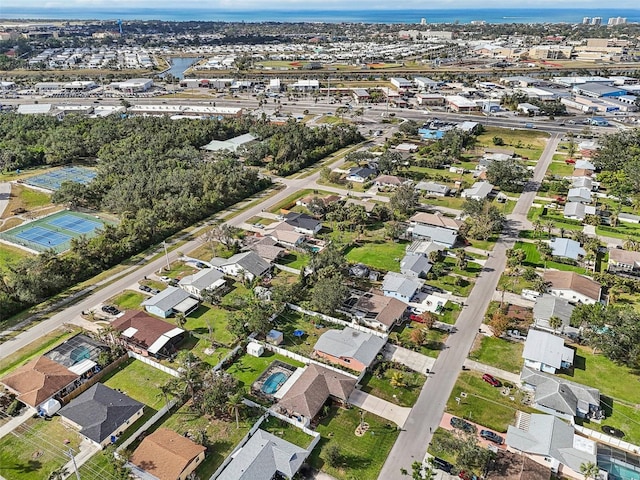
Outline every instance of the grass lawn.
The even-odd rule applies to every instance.
[[[5,244],[0,244],[0,272],[5,271],[8,266],[17,262],[26,257],[31,255],[30,253],[22,249]]]
[[[487,251],[491,251],[494,247],[497,240],[497,235],[496,237],[492,237],[487,240],[479,240],[469,239],[470,245],[471,247]]]
[[[304,367],[302,363],[267,350],[266,349],[261,357],[255,357],[245,354],[238,358],[226,371],[235,377],[248,389],[260,375],[274,360],[278,360],[284,363],[297,367]]]
[[[417,348],[416,351],[430,357],[437,358],[440,352],[444,347],[448,334],[440,330],[434,329],[429,329],[426,333],[426,339],[425,343]],[[417,328],[424,328],[419,322],[410,322],[410,324],[405,324],[394,328],[390,335],[390,339],[395,343],[406,348],[411,348],[412,344],[410,337],[412,329]]]
[[[4,212],[0,212],[2,218],[8,218],[13,216],[12,211],[22,208],[22,209],[29,210],[47,205],[51,203],[51,195],[41,191],[29,188],[23,185],[13,184],[11,186],[10,200],[7,207]]]
[[[234,307],[235,299],[240,298],[244,298],[249,297],[253,295],[252,291],[247,288],[240,282],[234,282],[231,286],[231,290],[223,297],[221,305],[224,307]]]
[[[301,252],[290,251],[286,256],[279,259],[277,263],[279,263],[288,267],[299,270],[303,268],[308,264],[310,259],[309,255]]]
[[[321,319],[296,312],[290,310],[286,310],[275,319],[273,327],[283,333],[284,341],[281,346],[292,352],[309,357],[313,351],[313,347],[321,335],[330,329],[343,329],[342,325],[324,323]],[[292,334],[297,330],[301,330],[306,333],[301,337],[297,337]]]
[[[321,420],[316,429],[322,435],[322,439],[309,457],[309,461],[312,467],[326,472],[339,480],[356,479],[372,479],[377,477],[398,435],[397,428],[386,420],[366,412],[363,420],[369,424],[369,430],[361,437],[355,436],[355,430],[360,421],[360,409],[340,409],[333,407],[328,415]],[[330,445],[338,446],[341,456],[341,465],[334,467],[330,466],[325,460],[325,452]]]
[[[0,475],[7,479],[16,480],[39,480],[46,479],[52,471],[67,463],[69,459],[63,452],[69,447],[77,452],[80,441],[80,437],[76,431],[62,423],[60,417],[55,417],[49,421],[41,419],[30,419],[15,431],[18,435],[6,435],[0,441]]]
[[[500,278],[497,290],[503,290],[517,294],[521,294],[523,289],[533,289],[534,285],[532,282],[528,281],[521,275],[515,276],[510,276],[503,273]]]
[[[469,356],[472,360],[507,371],[514,373],[518,373],[521,369],[523,362],[521,355],[524,347],[523,343],[509,341],[504,339],[493,337],[482,336],[479,346],[476,346],[471,352]]]
[[[130,291],[126,291],[112,298],[105,303],[109,304],[113,304],[122,310],[128,310],[133,309],[142,310],[141,304],[145,299],[149,298],[148,296],[138,292]]]
[[[436,279],[428,280],[427,284],[452,292],[455,295],[465,297],[469,295],[474,285],[474,281],[446,274]],[[461,278],[461,284],[457,286],[456,282]]]
[[[422,199],[422,203],[429,205],[449,208],[457,210],[462,210],[464,204],[466,200],[464,198],[456,197],[430,197]]]
[[[195,311],[188,316],[184,328],[193,332],[196,336],[201,337],[208,338],[209,332],[209,325],[212,325],[213,340],[216,342],[226,346],[232,346],[236,340],[235,334],[231,333],[228,327],[228,318],[229,312],[219,307],[211,307],[201,304]]]
[[[438,321],[452,325],[454,325],[460,313],[462,308],[458,303],[448,302],[446,306],[442,312],[438,317]]]
[[[522,130],[518,129],[512,130],[507,128],[493,127],[485,127],[484,132],[477,137],[477,146],[482,147],[497,148],[493,143],[493,137],[496,136],[502,138],[504,142],[504,146],[498,148],[513,148],[517,154],[532,159],[539,159],[546,143],[545,141],[549,134],[535,130]]]
[[[110,449],[106,449],[96,453],[86,462],[79,469],[81,479],[95,479],[97,473],[102,474],[106,478],[112,478],[117,476],[116,471],[111,460],[113,456],[113,451]]]
[[[442,459],[454,465],[456,464],[457,459],[457,455],[449,449],[445,449],[439,448],[441,438],[444,442],[444,440],[454,435],[454,433],[446,429],[438,427],[433,435],[432,441],[428,448],[428,452],[432,455]]]
[[[275,417],[269,417],[261,423],[260,428],[289,442],[302,448],[307,448],[311,442],[312,437],[300,429],[286,422]]]
[[[190,351],[197,356],[203,361],[212,366],[217,365],[231,349],[226,347],[215,347],[214,353],[208,354],[204,351],[212,346],[208,339],[202,337]]]
[[[368,242],[356,247],[351,247],[347,250],[346,255],[347,261],[354,263],[362,263],[376,269],[399,272],[400,270],[400,260],[405,256],[407,243],[405,242],[382,242]]]
[[[246,223],[253,225],[258,225],[258,224],[266,226],[274,223],[278,221],[272,218],[267,218],[259,216],[254,216],[247,220]]]
[[[604,408],[606,417],[600,424],[588,422],[582,424],[587,428],[597,431],[601,431],[603,426],[609,426],[620,429],[625,434],[623,440],[636,445],[640,444],[640,423],[638,420],[638,409],[636,405],[631,405],[615,401],[605,396],[601,396],[601,404]]]
[[[171,264],[171,267],[169,271],[163,269],[163,275],[167,276],[167,277],[179,280],[186,276],[191,275],[199,271],[198,269],[189,265],[184,262],[180,261],[176,261]]]
[[[303,189],[295,192],[276,204],[268,210],[270,213],[274,213],[276,214],[281,213],[282,208],[286,210],[294,206],[297,200],[301,198],[312,194],[320,196],[332,195],[331,193],[314,189]]]
[[[472,278],[477,277],[482,270],[482,266],[476,262],[470,261],[467,262],[467,267],[463,270],[462,270],[456,266],[457,259],[450,257],[445,257],[444,262],[451,271],[456,274]]]
[[[416,372],[406,372],[393,368],[388,368],[380,378],[375,375],[368,373],[363,379],[361,390],[388,401],[404,407],[412,407],[415,403],[426,380],[425,376]],[[402,382],[406,385],[398,388],[391,385],[390,381],[394,375],[400,373],[402,376]]]
[[[616,238],[625,239],[629,237],[636,237],[640,236],[640,224],[636,224],[621,222],[615,227],[611,227],[601,226],[596,227],[596,232],[598,235]]]
[[[4,358],[0,362],[0,377],[29,361],[45,353],[65,341],[69,338],[80,332],[80,328],[75,326],[63,326],[47,334],[42,336],[33,342],[17,350]]]
[[[518,410],[529,412],[536,411],[522,403],[524,396],[518,389],[512,389],[510,395],[501,395],[502,388],[497,388],[482,380],[480,372],[462,372],[457,381],[447,403],[446,411],[453,415],[473,421],[498,432],[506,432],[508,425],[512,423]],[[456,402],[456,398],[460,398],[460,402]],[[466,392],[466,397],[460,395]]]
[[[546,172],[547,175],[557,175],[562,177],[571,175],[574,169],[574,165],[567,164],[563,161],[556,161],[554,160],[549,166]]]
[[[167,382],[171,376],[138,360],[130,359],[116,370],[103,378],[102,383],[113,389],[119,389],[128,396],[156,410],[160,409],[164,403],[159,387]]]
[[[551,268],[566,271],[574,271],[581,274],[585,274],[587,269],[576,265],[565,264],[551,260],[545,262],[541,257],[536,245],[533,243],[517,241],[514,246],[514,249],[520,249],[525,251],[527,255],[523,264],[527,266],[545,268]]]

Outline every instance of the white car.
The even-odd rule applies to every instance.
[[[160,276],[160,280],[163,282],[167,283],[171,281],[171,278],[170,278],[166,276],[162,276],[161,278]]]

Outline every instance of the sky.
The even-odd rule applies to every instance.
[[[346,2],[342,0],[279,0],[268,2],[261,0],[199,0],[181,0],[179,7],[186,9],[240,11],[249,9],[268,10],[305,10],[309,9],[330,10],[389,9],[398,6],[386,0],[353,0]],[[482,8],[573,8],[640,9],[638,0],[617,0],[604,3],[600,0],[522,0],[515,5],[513,0],[485,0],[481,2],[477,0],[441,0],[437,2],[428,2],[424,0],[403,0],[402,10],[412,10]],[[44,12],[50,9],[78,9],[107,10],[111,11],[147,8],[158,9],[176,9],[178,4],[173,0],[0,0],[0,5],[10,8],[38,9]],[[0,17],[2,13],[2,6],[0,6]]]

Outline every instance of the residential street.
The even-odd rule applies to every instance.
[[[457,332],[449,336],[445,349],[439,355],[414,407],[388,457],[378,478],[384,480],[399,477],[401,467],[410,470],[413,461],[423,461],[434,430],[438,427],[448,399],[481,325],[484,315],[506,265],[506,250],[512,247],[520,230],[527,227],[526,214],[534,200],[536,192],[551,161],[560,139],[560,135],[556,134],[550,138],[535,168],[533,178],[527,185],[505,227],[483,269],[456,322]]]

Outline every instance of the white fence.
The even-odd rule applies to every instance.
[[[292,310],[308,315],[321,318],[325,321],[332,323],[350,327],[356,330],[375,335],[385,339],[389,336],[387,334],[382,332],[365,327],[356,323],[349,322],[316,312],[307,310],[297,305],[288,303],[287,306]]]
[[[172,399],[161,409],[157,412],[146,422],[132,435],[120,445],[118,446],[116,451],[121,451],[125,449],[130,445],[143,433],[147,430],[168,412],[172,407],[176,405],[178,399]]]
[[[591,438],[616,447],[629,452],[636,454],[640,454],[640,446],[636,445],[630,443],[614,437],[583,427],[579,425],[574,425],[574,428],[579,432]]]
[[[179,377],[179,373],[175,370],[165,366],[158,362],[148,357],[146,357],[131,351],[128,351],[128,356],[144,363],[162,371],[174,377]]]

